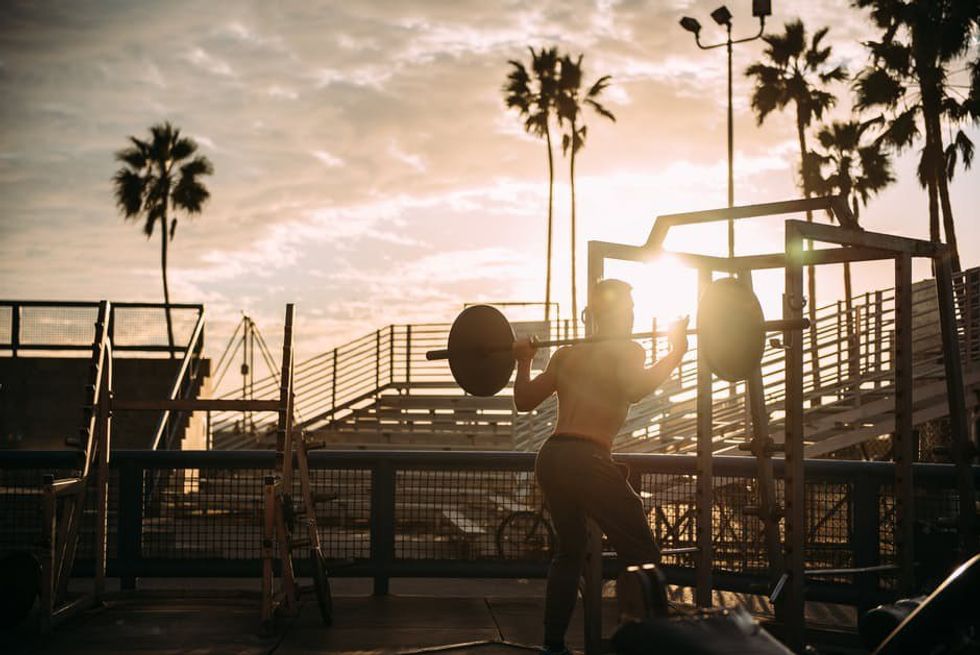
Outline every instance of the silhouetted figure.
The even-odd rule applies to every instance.
[[[559,404],[555,433],[544,444],[537,455],[535,471],[557,534],[557,548],[548,573],[545,609],[545,650],[550,653],[566,652],[564,639],[576,599],[576,589],[586,554],[586,516],[590,516],[599,524],[625,565],[660,561],[660,550],[650,529],[640,497],[611,458],[611,443],[625,421],[629,407],[659,387],[677,367],[687,349],[687,318],[671,326],[670,353],[647,369],[644,348],[629,339],[633,326],[633,304],[628,283],[610,279],[597,284],[592,304],[586,309],[586,319],[594,324],[594,336],[608,339],[557,349],[544,372],[530,380],[530,368],[535,349],[529,338],[516,341],[513,350],[519,366],[513,395],[518,411],[530,411],[556,392]]]

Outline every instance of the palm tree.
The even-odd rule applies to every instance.
[[[578,330],[578,313],[576,279],[576,208],[575,185],[575,162],[578,151],[586,144],[587,127],[582,121],[583,106],[588,106],[601,116],[615,122],[615,116],[599,102],[599,98],[610,82],[612,76],[604,75],[597,80],[582,94],[582,85],[583,71],[582,66],[583,55],[580,54],[576,60],[565,54],[560,60],[557,96],[557,112],[559,124],[568,123],[568,131],[562,135],[562,153],[570,157],[571,223],[571,277],[572,313],[575,335]]]
[[[852,0],[857,7],[870,8],[872,20],[882,32],[881,41],[867,43],[873,59],[856,81],[857,108],[887,111],[889,121],[882,135],[885,141],[899,151],[909,147],[922,134],[925,138],[918,168],[919,183],[927,189],[929,202],[930,239],[940,242],[940,214],[954,272],[961,269],[948,187],[960,155],[966,168],[972,163],[973,143],[960,129],[948,145],[944,145],[943,127],[952,128],[966,121],[977,121],[980,113],[975,94],[963,99],[950,79],[969,51],[971,42],[980,28],[980,5],[974,0],[937,0],[933,2],[910,0]]]
[[[130,136],[130,145],[114,154],[116,159],[124,164],[113,176],[116,204],[126,220],[142,220],[143,230],[148,239],[152,237],[155,226],[159,223],[161,232],[161,263],[166,317],[170,355],[174,358],[174,341],[167,276],[167,243],[173,239],[177,225],[176,211],[183,211],[189,214],[199,213],[210,195],[199,178],[213,173],[213,166],[205,156],[196,154],[198,146],[193,139],[181,136],[180,130],[166,122],[150,127],[151,139],[146,141]]]
[[[554,164],[550,128],[551,117],[555,107],[557,83],[557,70],[558,55],[556,46],[548,49],[543,48],[538,52],[530,48],[533,80],[522,62],[510,60],[511,69],[503,88],[506,106],[511,109],[517,109],[524,122],[524,130],[534,136],[545,139],[547,148],[549,178],[548,201],[547,260],[546,274],[545,321],[550,320],[553,228]]]
[[[792,103],[795,110],[795,120],[800,152],[800,183],[805,198],[811,197],[807,156],[806,130],[814,119],[820,120],[824,112],[836,104],[836,97],[825,89],[828,84],[846,79],[847,73],[843,66],[829,66],[833,47],[821,45],[830,28],[825,27],[816,31],[808,43],[804,24],[798,19],[784,25],[784,33],[762,36],[767,45],[764,53],[766,61],[753,64],[746,71],[747,76],[756,78],[751,103],[757,115],[758,125],[762,125],[768,115],[776,109],[782,110]],[[814,385],[820,386],[819,368],[816,364],[816,288],[815,269],[812,265],[808,267],[808,311],[810,319]],[[806,211],[806,221],[813,222],[812,212]]]
[[[889,156],[880,140],[876,139],[866,142],[865,135],[872,125],[879,124],[880,120],[864,121],[850,120],[821,126],[817,134],[817,140],[822,150],[818,150],[808,153],[809,165],[807,170],[809,189],[820,195],[840,195],[847,199],[855,220],[859,219],[861,206],[866,206],[870,198],[895,181]],[[843,266],[849,357],[853,374],[856,374],[856,336],[854,328],[852,300],[853,295],[850,264],[846,261]]]

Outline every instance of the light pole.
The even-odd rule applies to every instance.
[[[680,21],[680,25],[686,30],[693,33],[698,47],[703,50],[707,50],[727,46],[727,78],[728,82],[727,127],[728,162],[728,208],[734,207],[733,158],[733,119],[732,96],[732,44],[748,42],[760,38],[764,30],[766,16],[771,15],[771,0],[753,0],[753,16],[759,17],[759,32],[753,36],[736,40],[732,40],[732,15],[726,6],[722,5],[710,14],[711,18],[718,24],[726,27],[727,35],[726,41],[710,45],[701,44],[699,36],[702,25],[694,18],[685,16]],[[729,217],[728,226],[728,257],[734,257],[734,220]]]

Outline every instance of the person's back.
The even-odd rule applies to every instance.
[[[596,520],[625,565],[659,562],[659,548],[650,530],[643,504],[611,457],[611,446],[628,413],[629,405],[656,389],[676,367],[687,348],[685,320],[671,328],[671,353],[646,369],[644,348],[628,339],[634,319],[629,285],[617,280],[603,280],[594,289],[592,305],[585,311],[593,323],[596,340],[557,350],[543,373],[532,380],[529,367],[534,354],[534,343],[526,339],[515,342],[514,353],[519,365],[514,390],[515,407],[520,411],[530,411],[555,392],[559,402],[555,432],[540,449],[535,462],[535,472],[557,534],[557,547],[549,570],[545,606],[545,653],[565,653],[564,638],[575,602],[577,585],[585,555],[587,515]]]
[[[609,449],[615,436],[625,421],[631,403],[618,379],[619,367],[616,363],[626,363],[644,357],[642,348],[633,342],[622,340],[585,343],[566,348],[556,355],[556,389],[559,406],[555,432],[561,434],[576,434],[596,441]]]

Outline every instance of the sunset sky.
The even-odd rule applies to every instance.
[[[518,117],[504,107],[501,90],[511,58],[528,59],[527,46],[551,45],[584,56],[586,81],[613,76],[604,103],[618,116],[615,124],[588,114],[589,140],[578,161],[580,279],[584,281],[587,239],[641,243],[657,214],[725,206],[725,50],[700,51],[676,22],[686,13],[700,19],[707,42],[724,37],[708,16],[719,1],[517,2],[412,0],[384,2],[7,2],[0,8],[0,298],[162,300],[158,236],[148,242],[137,225],[122,222],[112,198],[113,153],[154,123],[169,120],[196,139],[216,170],[205,182],[213,195],[202,216],[180,222],[170,255],[171,300],[207,304],[210,349],[222,344],[242,310],[252,315],[272,343],[278,336],[284,302],[298,303],[300,355],[308,355],[389,323],[449,322],[466,301],[543,300],[547,178],[545,144],[524,134]],[[778,113],[758,128],[748,103],[750,85],[742,72],[764,49],[760,40],[735,48],[736,204],[793,198],[798,148],[791,115]],[[768,32],[799,15],[811,31],[827,24],[836,59],[856,72],[868,59],[859,41],[874,35],[867,20],[845,0],[775,1]],[[896,161],[897,183],[869,205],[861,217],[865,228],[926,237],[928,204],[913,175],[917,149]],[[980,172],[959,170],[951,186],[964,267],[980,264]],[[669,316],[693,307],[693,279],[667,270],[649,281],[623,266],[636,284],[639,308]],[[569,315],[567,162],[557,153],[555,296]],[[781,250],[782,229],[776,220],[740,230],[739,253]],[[679,235],[669,244],[677,249],[722,254],[724,230],[720,224],[707,231]],[[757,29],[749,0],[732,0],[736,37]],[[880,265],[859,268],[859,289],[889,284],[890,270]],[[821,276],[821,302],[836,298],[841,284],[836,268]],[[773,312],[779,285],[762,282],[759,293]],[[849,111],[848,87],[839,86],[838,118]]]

